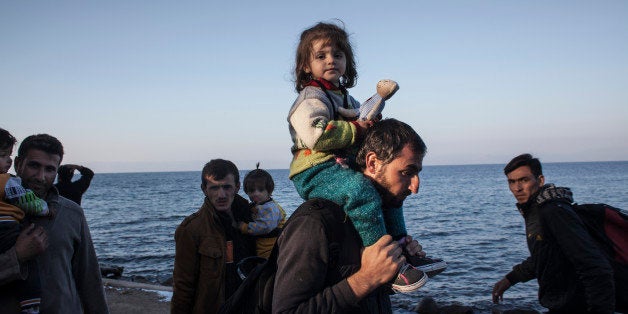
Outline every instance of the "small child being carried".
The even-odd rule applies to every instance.
[[[11,156],[16,139],[7,131],[0,128],[0,253],[4,253],[15,245],[18,236],[20,232],[24,227],[24,221],[30,216],[46,216],[50,215],[50,211],[46,202],[36,196],[32,190],[26,189],[22,186],[20,178],[7,173],[12,163]],[[25,264],[28,269],[28,275],[25,280],[21,280],[15,281],[22,313],[39,313],[39,307],[41,300],[41,284],[39,278],[38,267],[35,260],[31,260]]]
[[[279,235],[286,220],[286,215],[283,209],[271,196],[274,189],[274,182],[272,176],[266,171],[259,168],[259,163],[257,163],[256,169],[249,172],[245,177],[243,181],[243,185],[244,191],[248,196],[252,204],[251,208],[253,221],[249,223],[239,222],[238,227],[240,231],[244,234],[252,235],[256,237],[256,252],[257,256],[267,259],[269,257],[276,240]]]
[[[296,54],[295,76],[296,90],[299,94],[288,114],[289,127],[293,143],[289,177],[293,182],[298,193],[304,199],[323,198],[341,205],[360,235],[364,246],[371,246],[382,236],[389,234],[396,240],[405,241],[407,234],[402,207],[382,209],[382,200],[377,190],[363,174],[346,166],[354,162],[354,155],[367,129],[378,121],[384,102],[399,89],[395,81],[381,80],[377,86],[377,92],[362,105],[347,93],[347,89],[355,85],[357,75],[353,50],[345,30],[334,24],[321,22],[302,32]],[[404,264],[391,285],[394,290],[400,292],[414,291],[425,284],[427,277],[425,273],[409,264]],[[423,265],[426,259],[417,261],[417,257],[407,258]]]

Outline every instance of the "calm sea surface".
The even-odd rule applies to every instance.
[[[507,187],[502,165],[467,165],[463,166],[426,166],[421,174],[420,194],[410,196],[404,205],[406,222],[409,233],[419,240],[427,254],[445,259],[449,266],[445,272],[433,278],[416,295],[394,295],[393,300],[397,313],[406,313],[416,305],[419,297],[430,296],[440,303],[446,304],[457,303],[472,305],[480,312],[490,312],[490,296],[492,285],[510,270],[512,266],[526,258],[528,254],[524,235],[523,220],[514,205],[515,201]],[[89,189],[83,198],[83,205],[100,263],[124,266],[124,276],[142,276],[158,282],[172,275],[174,256],[174,230],[186,216],[196,211],[203,201],[203,195],[200,189],[200,172],[96,174]],[[624,209],[628,208],[628,162],[597,162],[593,163],[545,163],[544,168],[547,183],[571,187],[577,203],[604,202]],[[273,196],[290,215],[302,201],[287,177],[288,170],[271,170],[277,186]],[[505,305],[542,309],[536,299],[537,281],[517,284],[505,293]]]

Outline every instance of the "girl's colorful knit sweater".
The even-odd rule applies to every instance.
[[[358,116],[360,103],[347,94],[347,108],[344,107],[344,96],[340,90],[327,81],[322,81],[327,90],[326,92],[318,86],[317,82],[314,82],[302,90],[289,111],[288,119],[290,132],[293,143],[291,150],[293,154],[289,175],[290,178],[299,173],[314,166],[335,158],[336,152],[347,149],[361,140],[362,135],[355,121],[347,121]]]

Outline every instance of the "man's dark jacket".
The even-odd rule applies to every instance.
[[[552,311],[570,313],[613,313],[615,298],[613,271],[608,258],[588,232],[580,219],[570,206],[573,201],[571,190],[549,184],[544,186],[524,204],[517,205],[524,218],[528,246],[531,256],[512,270],[506,277],[513,284],[537,278],[539,286],[539,302]]]
[[[339,228],[343,234],[339,248],[331,249],[321,217],[316,215],[303,215],[288,222],[282,234],[278,239],[279,250],[278,267],[275,279],[272,313],[392,313],[389,294],[393,293],[388,286],[383,286],[377,289],[364,299],[358,300],[349,285],[346,278],[358,270],[361,262],[362,241],[350,220],[339,206],[329,201],[314,199],[306,203],[320,202],[320,206],[326,206],[332,210],[336,219],[340,224]],[[330,250],[337,253],[337,261],[333,264]]]

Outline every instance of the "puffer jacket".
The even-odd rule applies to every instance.
[[[526,204],[516,205],[524,218],[528,247],[531,255],[523,262],[513,267],[513,269],[506,277],[513,284],[537,278],[539,286],[539,300],[542,305],[553,311],[569,313],[613,313],[615,298],[613,271],[607,259],[570,205],[573,201],[572,194],[569,188],[556,187],[552,184],[544,185]]]

